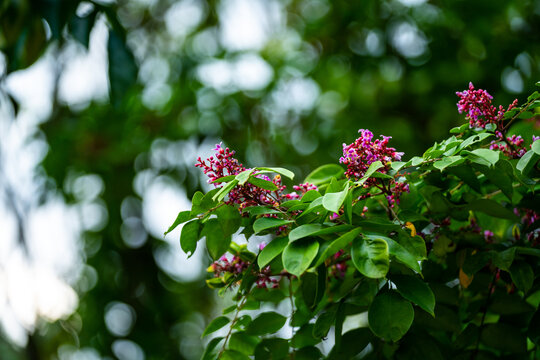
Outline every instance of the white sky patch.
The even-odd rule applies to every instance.
[[[165,15],[165,24],[167,29],[170,34],[176,37],[183,37],[187,35],[196,28],[206,15],[206,9],[202,1],[196,0],[182,0],[171,6]]]
[[[272,34],[283,27],[283,11],[279,3],[274,0],[229,0],[220,2],[219,13],[221,32],[221,39],[222,45],[231,51],[256,50],[262,49]]]
[[[107,45],[108,30],[105,18],[101,16],[97,19],[90,35],[89,49],[87,51],[81,44],[74,42],[70,42],[66,47],[61,57],[66,63],[60,78],[59,87],[59,99],[70,106],[78,108],[85,108],[91,100],[106,101],[108,98],[108,94],[109,88],[107,70],[108,64],[106,43]]]
[[[41,121],[45,120],[49,115],[52,109],[52,98],[54,82],[54,60],[52,52],[50,50],[29,68],[11,73],[6,79],[6,85],[7,89],[17,101],[21,108],[21,112],[29,112],[31,116],[34,120]]]
[[[191,203],[187,197],[184,190],[178,187],[174,184],[173,180],[164,176],[160,176],[152,180],[146,189],[143,198],[143,219],[145,226],[149,233],[156,238],[163,238],[163,234],[174,221],[180,211],[189,210],[191,207]],[[168,234],[164,239],[167,243],[167,245],[159,247],[154,251],[154,256],[159,267],[169,275],[179,281],[193,281],[201,278],[203,268],[203,264],[202,260],[204,255],[203,242],[199,242],[197,250],[189,260],[186,254],[182,251],[179,241],[182,226],[178,226],[175,230]]]
[[[264,89],[271,81],[274,75],[273,68],[263,59],[258,54],[250,53],[238,56],[236,59],[230,61],[224,60],[213,60],[200,65],[197,70],[197,74],[200,80],[206,85],[212,87],[221,92],[226,93],[233,92],[239,90],[248,91],[252,91]]]
[[[390,34],[392,45],[399,53],[408,58],[414,58],[423,54],[427,49],[427,40],[423,32],[418,29],[415,24],[407,22],[401,22],[391,28]]]

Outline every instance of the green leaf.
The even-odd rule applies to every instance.
[[[481,334],[481,340],[484,344],[499,350],[514,353],[515,358],[526,358],[525,353],[527,348],[526,343],[526,336],[522,334],[519,328],[505,323],[498,323],[496,324],[490,324],[486,325]],[[521,353],[524,357],[517,356],[517,353]]]
[[[368,318],[369,326],[375,335],[386,340],[392,341],[396,341],[403,337],[407,332],[412,324],[414,317],[414,311],[410,302],[404,299],[397,293],[393,291],[387,291],[378,294],[373,301],[368,312]]]
[[[339,213],[339,210],[345,199],[348,193],[349,189],[349,183],[347,182],[344,190],[339,192],[331,193],[327,193],[324,195],[322,203],[324,208],[335,213]]]
[[[513,187],[512,182],[514,177],[512,165],[506,160],[500,160],[494,169],[486,166],[476,166],[488,179],[492,183],[497,186],[511,202],[513,195]]]
[[[320,265],[329,257],[336,253],[340,250],[345,248],[350,243],[361,233],[362,229],[360,228],[356,228],[339,237],[335,240],[327,247],[319,258],[315,266],[316,268]]]
[[[310,183],[318,186],[325,183],[329,182],[333,178],[339,178],[343,176],[344,172],[343,168],[336,164],[328,164],[319,167],[313,171],[305,178],[304,183]]]
[[[220,357],[218,358],[221,360],[250,360],[250,357],[240,352],[233,350],[224,350],[226,351],[222,352]]]
[[[248,335],[244,332],[236,332],[231,335],[229,341],[229,349],[237,351],[246,355],[253,355],[256,347],[261,340],[259,337]]]
[[[391,280],[396,286],[399,293],[406,299],[414,303],[434,317],[435,315],[434,311],[435,305],[435,297],[429,286],[423,281],[414,276],[402,275],[392,275]]]
[[[68,24],[70,32],[74,39],[81,43],[88,50],[89,43],[90,33],[94,25],[94,23],[97,13],[96,9],[89,14],[87,16],[81,17],[77,15],[73,15]]]
[[[266,190],[273,191],[277,190],[278,188],[273,182],[252,176],[246,181],[253,185]]]
[[[223,338],[224,337],[218,337],[214,338],[207,344],[203,354],[201,358],[201,360],[215,360],[217,356],[217,351],[214,351]]]
[[[270,172],[279,174],[284,176],[292,180],[294,177],[294,173],[291,171],[287,169],[279,167],[257,167],[258,173],[266,173]]]
[[[259,254],[257,261],[260,269],[264,268],[266,266],[276,257],[281,254],[284,249],[288,244],[288,237],[281,237],[273,240],[263,248],[263,249]]]
[[[200,224],[199,220],[195,220],[185,224],[182,228],[180,238],[180,244],[182,249],[188,256],[188,258],[191,257],[196,249],[198,240],[200,239],[199,232],[200,234]]]
[[[369,238],[377,238],[382,239],[387,242],[390,255],[395,256],[397,260],[406,265],[415,271],[420,273],[421,269],[416,256],[415,256],[408,251],[402,246],[398,243],[390,238],[386,237],[378,236],[369,236]]]
[[[232,181],[223,186],[212,198],[212,200],[220,202],[238,183],[238,179],[237,181],[236,179]]]
[[[253,229],[255,233],[259,233],[265,230],[282,226],[294,222],[291,220],[287,220],[276,218],[267,217],[263,217],[256,220],[253,225]]]
[[[452,167],[446,171],[456,176],[460,179],[466,184],[478,193],[482,193],[481,186],[479,181],[473,169],[469,165],[465,164],[460,166]]]
[[[255,216],[267,214],[279,214],[282,212],[276,209],[262,206],[254,206],[252,207],[247,208],[243,211],[247,211],[251,216]]]
[[[529,103],[530,102],[536,99],[540,98],[540,93],[537,91],[533,92],[527,99]]]
[[[336,316],[337,309],[338,307],[336,303],[333,306],[321,313],[317,319],[313,328],[313,337],[321,339],[325,337],[331,328],[334,324]]]
[[[303,239],[290,243],[284,250],[282,256],[283,266],[288,272],[298,277],[307,269],[317,254],[319,248],[319,244],[316,240],[310,239]]]
[[[540,139],[538,139],[532,144],[531,149],[535,154],[540,155]]]
[[[433,164],[434,167],[442,171],[443,170],[448,167],[452,166],[456,166],[464,162],[465,160],[464,158],[458,155],[454,156],[449,156],[437,161]]]
[[[286,322],[287,318],[280,314],[276,312],[263,312],[249,324],[246,329],[246,333],[250,335],[257,335],[272,334],[276,332],[281,329]]]
[[[248,180],[251,175],[255,170],[256,169],[249,169],[245,170],[236,175],[235,178],[237,180],[238,184],[239,185],[243,186]]]
[[[499,252],[494,252],[492,256],[492,260],[494,264],[494,265],[503,270],[509,272],[510,266],[511,266],[515,256],[516,250],[515,246],[506,250]]]
[[[231,242],[231,238],[230,235],[226,236],[223,232],[223,230],[219,220],[214,218],[215,219],[210,219],[206,222],[200,236],[206,236],[206,246],[212,258],[215,260],[217,259],[227,251]]]
[[[540,345],[540,309],[537,309],[530,321],[529,324],[527,332],[527,336],[531,339],[531,341],[537,345],[537,346]]]
[[[236,177],[236,175],[226,175],[228,176],[224,176],[213,181],[211,183],[215,184],[220,183],[225,183],[235,179]]]
[[[255,360],[283,360],[288,356],[289,352],[289,345],[287,339],[275,338],[268,338],[262,340],[257,346],[255,350]]]
[[[396,171],[398,171],[402,169],[405,166],[406,162],[399,161],[395,161],[391,163],[391,168]]]
[[[527,175],[534,167],[540,157],[537,153],[532,150],[530,150],[527,152],[521,157],[516,166],[516,169],[520,171],[523,175]],[[539,142],[537,141],[536,140],[535,144]]]
[[[108,67],[110,90],[110,95],[111,101],[116,108],[123,102],[125,96],[136,82],[138,70],[134,57],[127,45],[124,37],[121,36],[114,30],[110,28],[107,46],[108,54]]]
[[[327,358],[329,360],[335,360],[356,359],[358,354],[369,344],[373,337],[373,334],[366,328],[359,328],[346,332],[342,337],[341,346],[335,345],[332,349],[330,353]]]
[[[177,217],[173,223],[168,229],[168,230],[164,232],[164,236],[171,232],[172,231],[179,225],[193,218],[191,215],[191,211],[187,210],[189,211],[183,211],[179,213]]]
[[[470,210],[482,212],[486,214],[494,217],[507,219],[512,220],[517,220],[516,215],[510,210],[506,208],[497,202],[493,200],[489,199],[477,199],[468,204],[468,207]]]
[[[389,251],[387,242],[381,238],[369,237],[358,237],[353,240],[351,251],[351,255],[353,263],[360,272],[367,277],[374,278],[381,278],[385,276],[389,269]]]
[[[340,232],[349,230],[353,227],[350,225],[343,225],[327,226],[320,224],[304,224],[292,230],[289,234],[289,238],[291,242],[310,236],[316,236]]]
[[[203,338],[208,335],[222,328],[228,324],[229,324],[230,320],[230,319],[224,316],[220,316],[211,321],[204,331],[201,336]]]
[[[526,293],[531,289],[534,281],[534,273],[530,265],[524,261],[516,261],[511,264],[510,270],[510,274],[513,282],[519,290],[521,290]]]
[[[463,151],[463,153],[468,155],[471,160],[485,165],[494,166],[499,160],[500,152],[492,150],[486,149],[476,149],[472,151]]]
[[[365,173],[363,177],[354,184],[361,185],[371,177],[376,171],[384,166],[381,161],[376,161],[372,163],[371,163]]]

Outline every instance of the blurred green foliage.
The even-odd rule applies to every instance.
[[[262,27],[266,34],[259,46],[232,46],[223,39],[228,17],[236,15],[226,11],[228,2],[186,0],[120,1],[115,3],[50,0],[5,1],[0,5],[0,49],[5,57],[6,75],[34,64],[48,49],[59,55],[67,44],[76,41],[86,48],[96,22],[103,18],[108,28],[109,102],[95,101],[73,108],[54,97],[51,118],[41,126],[50,148],[42,166],[51,179],[50,190],[69,190],[68,179],[85,174],[97,174],[104,182],[103,202],[109,217],[102,229],[85,233],[87,264],[97,271],[99,281],[91,291],[81,291],[78,312],[65,321],[45,325],[32,336],[27,349],[17,349],[0,339],[0,351],[8,358],[51,358],[62,344],[94,348],[104,356],[112,356],[111,345],[118,337],[108,332],[104,320],[105,307],[113,301],[128,303],[137,313],[136,324],[128,337],[142,347],[148,359],[196,358],[203,347],[192,334],[203,329],[205,324],[196,325],[203,315],[206,323],[215,306],[209,291],[197,283],[178,282],[158,268],[154,255],[165,243],[152,237],[139,249],[130,249],[122,240],[122,204],[131,204],[131,216],[142,218],[140,207],[142,192],[134,190],[134,178],[146,170],[182,183],[189,197],[202,186],[198,171],[185,160],[170,161],[154,155],[161,149],[178,150],[178,159],[193,155],[188,144],[222,140],[245,156],[246,165],[280,165],[295,171],[300,178],[321,163],[335,162],[341,151],[341,143],[353,141],[360,127],[394,137],[393,143],[408,159],[447,134],[448,129],[462,121],[456,112],[454,92],[466,88],[469,81],[489,90],[502,105],[531,92],[540,73],[540,0],[426,1],[254,1],[268,17]],[[235,71],[250,56],[266,69],[267,81],[261,80],[263,74]],[[63,192],[70,203],[79,201],[68,191]],[[240,33],[249,34],[250,28],[241,28]],[[77,11],[83,4],[89,11]]]

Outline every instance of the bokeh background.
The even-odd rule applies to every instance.
[[[464,120],[457,113],[455,91],[466,88],[469,81],[491,92],[497,104],[507,104],[516,97],[522,102],[540,78],[540,0],[338,0],[95,0],[3,0],[0,4],[0,359],[119,359],[199,359],[204,345],[199,336],[211,317],[218,313],[223,303],[204,283],[209,257],[200,248],[188,262],[178,244],[179,231],[162,236],[179,211],[189,209],[192,193],[209,187],[199,170],[193,167],[196,157],[209,155],[214,144],[221,141],[237,150],[238,157],[248,166],[283,166],[295,171],[299,180],[317,165],[339,161],[342,142],[352,142],[359,127],[394,137],[392,143],[410,159]],[[534,123],[517,130],[526,134],[539,129]]]

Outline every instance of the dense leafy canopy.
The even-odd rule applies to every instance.
[[[235,339],[246,335],[269,335],[268,340],[280,341],[284,351],[276,359],[299,358],[320,359],[324,357],[316,345],[328,342],[327,335],[332,328],[334,333],[330,354],[348,354],[348,358],[376,359],[381,358],[417,359],[417,341],[430,343],[429,358],[462,358],[525,357],[527,352],[538,354],[535,319],[540,306],[540,239],[538,146],[540,138],[536,136],[527,145],[521,136],[508,136],[507,130],[521,115],[540,106],[540,92],[534,92],[521,107],[515,104],[492,113],[491,96],[485,90],[475,90],[472,84],[460,96],[459,110],[466,109],[470,124],[453,129],[449,138],[431,147],[420,157],[401,163],[399,152],[387,146],[389,138],[375,139],[368,130],[360,130],[361,135],[352,145],[344,145],[341,162],[347,165],[347,170],[329,165],[317,168],[307,179],[315,179],[318,185],[305,183],[292,187],[297,191],[285,194],[279,174],[272,180],[273,188],[256,189],[247,183],[249,177],[260,178],[259,168],[245,170],[234,159],[234,152],[217,145],[215,156],[199,163],[209,177],[219,190],[212,203],[196,216],[203,229],[194,239],[206,237],[206,247],[214,262],[209,269],[215,276],[206,282],[221,293],[235,292],[232,318],[221,316],[209,324],[205,335],[229,323],[227,335],[211,343],[204,358],[228,358],[229,352],[238,350]],[[274,336],[286,323],[286,317],[275,312],[263,312],[254,319],[245,314],[244,305],[249,302],[262,308],[265,303],[285,302],[290,299],[289,327],[292,337]],[[343,327],[347,318],[366,313],[370,333],[364,330],[362,345],[344,341]],[[253,234],[271,234],[271,241],[256,253],[230,239],[231,232],[239,240],[243,234],[250,241]],[[237,210],[235,226],[226,233],[213,230],[215,223],[230,223],[231,216],[222,218],[217,209],[224,205]],[[252,345],[242,348],[242,354],[266,360],[265,346],[260,337],[247,341]],[[255,291],[274,294],[271,299],[260,298]],[[356,322],[348,331],[366,327]]]

